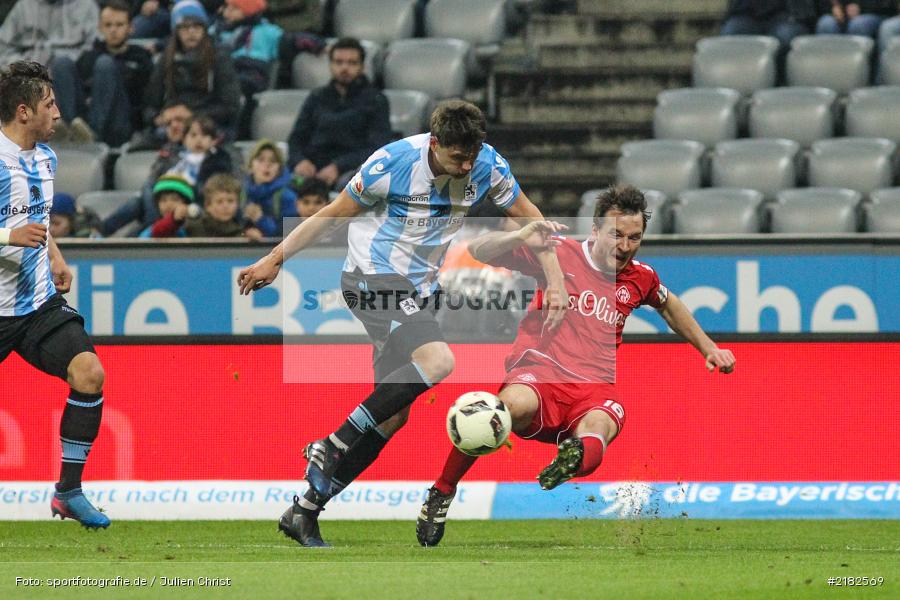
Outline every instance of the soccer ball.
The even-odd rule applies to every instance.
[[[464,394],[458,398],[448,412],[447,419],[447,432],[455,447],[465,454],[472,456],[480,456],[488,454],[496,450],[505,443],[511,430],[511,417],[508,410],[498,397],[488,392],[478,391]]]

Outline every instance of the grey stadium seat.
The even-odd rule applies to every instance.
[[[864,206],[865,219],[865,231],[883,233],[900,233],[900,188],[895,187],[876,191],[871,194],[872,202]]]
[[[807,87],[795,87],[764,90],[755,92],[751,100],[749,115],[749,127],[751,138],[784,138],[793,140],[804,146],[808,146],[817,140],[832,137],[834,133],[834,110],[837,94],[833,91],[825,88]]]
[[[147,150],[147,151],[126,152],[119,156],[114,166],[114,190],[125,190],[142,189],[150,173],[151,168],[158,156],[158,151]]]
[[[292,87],[300,89],[312,89],[323,86],[329,83],[331,79],[329,64],[328,47],[317,56],[307,52],[301,52],[294,59],[292,65]],[[379,74],[381,47],[376,43],[369,40],[359,40],[365,51],[364,68],[365,75],[372,81],[376,81]],[[335,39],[329,39],[328,44],[334,43]]]
[[[821,140],[813,144],[809,158],[809,185],[815,187],[836,187],[852,189],[867,194],[877,189],[891,186],[893,181],[893,162],[897,144],[886,139],[876,138],[837,138],[830,140]]]
[[[112,191],[99,191],[83,193],[77,197],[76,205],[80,207],[90,209],[96,213],[101,219],[105,219],[124,203],[134,197],[138,196],[141,192],[138,190],[114,190]]]
[[[434,100],[461,97],[465,91],[467,75],[467,63],[471,45],[461,39],[427,39],[401,40],[391,43],[387,50],[384,65],[384,75],[385,89],[411,89],[421,91],[427,94]]]
[[[764,199],[763,195],[758,191],[752,189],[734,188],[723,188],[715,187],[713,188],[707,188],[691,190],[687,190],[679,194],[678,199],[678,204],[682,206],[686,206],[696,202],[718,201],[726,203],[739,203],[758,208],[762,203]]]
[[[736,90],[724,88],[687,88],[662,91],[657,97],[657,105],[654,111],[653,129],[655,139],[680,139],[693,140],[711,146],[720,141],[737,137],[738,128],[736,108],[741,95]]]
[[[711,184],[716,187],[750,188],[761,192],[767,200],[774,200],[778,191],[795,187],[797,180],[797,163],[800,146],[796,142],[784,139],[744,139],[721,142],[716,145],[712,154],[711,169]]]
[[[309,94],[309,90],[270,90],[255,94],[257,104],[251,119],[251,133],[254,139],[269,139],[275,141],[286,141],[300,112],[302,106]]]
[[[900,85],[900,36],[895,36],[890,39],[886,48],[880,55],[880,71],[881,83],[888,85]]]
[[[856,88],[868,85],[870,76],[870,57],[874,43],[871,38],[851,35],[799,35],[793,39],[787,58],[787,83],[792,86],[819,86],[829,88],[841,93],[846,93]]]
[[[693,60],[693,87],[723,87],[735,89],[748,96],[755,90],[774,87],[776,82],[776,72],[775,57],[780,44],[774,37],[737,35],[705,38],[697,42]]]
[[[857,89],[850,93],[846,111],[845,123],[848,136],[887,138],[895,142],[900,142],[900,86],[880,86]]]
[[[412,90],[400,90],[388,89],[383,91],[388,100],[390,111],[390,118],[392,130],[399,133],[402,137],[406,137],[427,131],[428,128],[426,124],[427,112],[430,100],[429,96],[423,92]]]
[[[54,176],[54,191],[66,193],[76,197],[86,192],[104,189],[105,167],[109,152],[106,144],[87,144],[75,146],[58,145],[54,147],[57,157],[57,171]]]
[[[666,232],[668,228],[666,207],[667,201],[665,194],[656,190],[643,189],[642,191],[647,202],[648,209],[651,213],[651,217],[647,224],[644,234],[661,234]],[[573,233],[581,235],[588,235],[592,232],[593,218],[598,196],[605,189],[594,189],[581,194],[581,205],[579,209],[577,221]]]
[[[415,32],[415,0],[339,0],[334,13],[334,28],[337,36],[371,40],[383,46],[395,40],[412,37]]]
[[[778,202],[770,207],[772,233],[851,233],[857,231],[857,207],[862,196],[853,190],[837,188],[803,188],[792,190],[786,190],[778,194]]]
[[[757,208],[745,198],[735,198],[711,194],[696,197],[686,204],[675,204],[672,209],[673,232],[677,234],[747,234],[759,232],[759,213]]]
[[[505,16],[506,0],[430,0],[425,9],[425,29],[427,37],[461,39],[470,43],[479,58],[489,58],[499,53],[501,43],[505,36],[506,26]],[[465,14],[465,18],[459,17]]]
[[[704,146],[698,142],[669,140],[652,140],[625,143],[621,148],[621,155],[617,162],[617,177],[620,182],[630,184],[642,189],[654,189],[660,191],[669,197],[674,197],[683,190],[700,187],[702,178],[701,158],[704,152]]]

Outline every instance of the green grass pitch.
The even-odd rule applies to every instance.
[[[71,522],[0,522],[0,598],[228,598],[399,598],[403,597],[495,599],[506,598],[791,598],[900,598],[900,521],[711,521],[686,519],[625,521],[576,520],[554,521],[450,521],[443,544],[427,550],[416,545],[413,522],[322,522],[323,534],[335,547],[330,549],[304,549],[275,531],[275,521],[155,522],[116,521],[107,531],[87,532]],[[77,577],[148,579],[148,585],[139,588],[49,587],[47,580]],[[829,577],[883,577],[884,584],[874,587],[828,586]],[[162,586],[162,577],[191,579],[193,587]],[[205,578],[231,579],[229,587],[200,587]],[[16,577],[41,579],[42,586],[16,585]]]

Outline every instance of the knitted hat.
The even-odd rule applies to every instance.
[[[208,16],[202,4],[197,0],[179,0],[171,10],[171,28],[173,32],[179,25],[188,20],[202,23],[205,27],[209,25],[209,21]]]
[[[283,154],[275,142],[267,139],[263,139],[258,142],[250,155],[248,163],[248,169],[250,163],[257,158],[262,151],[267,150],[272,150],[277,161],[283,166],[285,165],[285,159]]]
[[[246,17],[252,16],[263,11],[267,8],[267,4],[266,0],[227,0],[226,4],[233,6],[239,9],[244,15]]]
[[[194,201],[195,196],[193,188],[189,182],[181,176],[175,175],[164,175],[155,182],[152,192],[154,199],[158,198],[159,194],[166,192],[173,192],[178,194],[184,198],[186,202],[190,204]]]
[[[50,214],[71,215],[75,214],[76,210],[75,200],[71,195],[63,193],[56,193],[54,196]]]

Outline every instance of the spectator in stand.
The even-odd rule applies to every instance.
[[[99,217],[91,210],[76,206],[76,201],[71,195],[63,193],[55,193],[53,199],[50,215],[49,235],[55,239],[70,237],[88,238],[95,235],[99,227]]]
[[[882,21],[891,16],[897,14],[897,0],[856,0],[849,2],[842,0],[823,0],[824,6],[821,8],[829,10],[829,14],[824,14],[819,18],[816,28],[816,34],[845,34],[865,36],[873,38],[877,36]]]
[[[131,0],[133,18],[133,29],[132,33],[135,38],[150,39],[161,39],[170,36],[170,17],[168,0]]]
[[[189,112],[206,114],[211,117],[226,134],[229,139],[233,139],[240,102],[240,86],[228,51],[216,49],[206,30],[209,20],[203,6],[196,0],[180,0],[171,10],[171,26],[174,32],[162,56],[153,69],[147,89],[147,106],[144,119],[161,129],[173,114]]]
[[[183,149],[177,155],[177,161],[166,170],[167,174],[178,174],[187,180],[195,189],[195,193],[200,191],[208,178],[215,173],[232,173],[233,167],[230,155],[218,146],[219,134],[215,123],[210,117],[203,115],[192,117],[186,124],[186,131],[183,143]]]
[[[210,30],[210,34],[219,47],[224,48],[230,53],[245,101],[238,120],[238,137],[242,139],[250,137],[250,118],[255,105],[253,95],[269,88],[273,66],[279,55],[279,47],[283,33],[281,28],[271,23],[263,17],[263,12],[266,8],[266,0],[226,0],[222,13],[222,18],[217,20]]]
[[[267,237],[275,237],[281,234],[281,218],[294,216],[296,194],[290,186],[292,175],[286,167],[282,152],[273,141],[261,140],[252,152],[244,182],[243,215],[247,223],[258,229]]]
[[[241,181],[233,175],[221,173],[209,178],[203,188],[204,202],[204,213],[198,217],[186,220],[185,231],[189,237],[234,237],[245,236],[251,240],[260,240],[264,234],[254,227],[244,227],[240,221],[239,206],[241,191]]]
[[[49,66],[55,89],[75,89],[77,85],[77,74],[76,61],[81,53],[90,49],[95,37],[99,10],[95,0],[19,0],[12,8],[0,27],[0,66],[19,60],[33,60]],[[89,142],[94,140],[88,124],[78,115],[84,113],[77,96],[56,93],[57,102],[63,122],[56,124],[55,141]]]
[[[363,74],[365,51],[357,39],[341,38],[328,49],[332,79],[327,85],[313,90],[303,105],[289,137],[289,164],[294,174],[305,178],[316,177],[330,186],[341,187],[346,184],[365,159],[381,146],[389,142],[392,136],[387,98]]]
[[[60,98],[76,98],[77,105],[84,106],[85,98],[89,98],[89,107],[82,114],[98,139],[112,146],[118,146],[128,141],[133,133],[142,129],[142,104],[147,75],[152,68],[152,58],[149,52],[143,48],[128,43],[130,24],[129,4],[125,0],[108,0],[100,12],[98,29],[101,39],[95,39],[93,47],[82,54],[77,61],[77,77],[58,80],[55,86]]]
[[[821,13],[820,0],[729,0],[725,20],[721,29],[721,35],[766,35],[776,37],[780,44],[777,60],[779,79],[784,80],[786,54],[790,48],[791,40],[796,36],[810,33],[814,24]]]
[[[329,191],[327,185],[323,182],[315,178],[308,178],[296,185],[292,185],[296,198],[295,202],[296,214],[301,219],[305,219],[311,217],[328,204],[329,200]]]
[[[164,175],[155,184],[153,188],[153,198],[156,203],[160,218],[140,233],[139,237],[146,238],[185,237],[186,233],[184,226],[188,216],[198,216],[201,210],[193,203],[195,197],[193,188],[189,182],[177,175]]]

